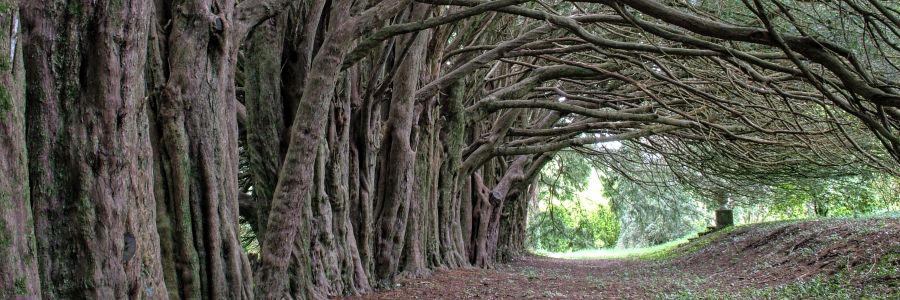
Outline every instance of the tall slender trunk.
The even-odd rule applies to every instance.
[[[494,257],[496,261],[505,262],[527,254],[525,244],[528,215],[528,208],[531,203],[535,203],[537,195],[537,187],[536,182],[542,168],[555,156],[554,152],[537,155],[524,171],[522,179],[514,183],[511,189],[507,194],[507,201],[503,208],[500,220]]]
[[[404,244],[410,200],[413,196],[415,154],[410,143],[415,115],[415,92],[418,85],[419,72],[422,68],[425,47],[429,37],[427,31],[403,36],[398,44],[410,46],[398,47],[396,56],[401,58],[394,81],[389,115],[386,124],[385,143],[380,150],[384,153],[380,177],[376,210],[377,214],[375,231],[376,235],[375,246],[376,252],[375,269],[378,280],[390,280],[398,271],[400,255]],[[416,4],[411,10],[409,20],[421,20],[425,15],[429,6]]]
[[[313,169],[315,158],[317,154],[328,105],[334,93],[334,89],[341,62],[352,35],[352,23],[346,28],[338,28],[326,40],[312,64],[313,68],[322,71],[317,73],[310,73],[306,79],[304,90],[291,131],[290,143],[276,188],[268,223],[268,231],[261,242],[262,249],[261,254],[260,282],[257,286],[257,295],[268,299],[281,298],[287,280],[286,271],[293,246],[285,245],[285,241],[293,241],[302,226],[299,217],[302,206],[306,205],[314,194]]]
[[[420,277],[429,274],[427,261],[430,241],[436,237],[433,216],[432,212],[436,212],[436,198],[434,193],[436,182],[436,176],[435,169],[439,168],[433,163],[436,141],[435,127],[436,99],[433,98],[422,103],[416,103],[416,114],[419,120],[413,129],[412,144],[415,148],[416,160],[414,165],[416,182],[413,187],[413,192],[410,199],[407,227],[401,265],[402,275],[408,277]]]
[[[374,234],[374,225],[373,200],[375,192],[375,176],[377,129],[376,125],[379,121],[377,106],[369,99],[363,99],[358,92],[359,86],[358,79],[354,79],[350,88],[352,105],[351,117],[350,166],[350,197],[351,201],[349,210],[361,262],[366,274],[371,274],[374,264],[373,260],[374,254],[373,242]],[[350,69],[351,78],[358,78],[357,70],[356,67]]]
[[[463,82],[460,81],[451,85],[448,89],[449,93],[442,106],[442,114],[444,118],[440,133],[440,137],[443,148],[441,152],[445,155],[440,169],[439,184],[438,188],[439,192],[439,231],[440,250],[443,264],[448,267],[458,267],[467,265],[468,260],[462,240],[459,212],[460,201],[459,194],[459,169],[461,161],[461,154],[465,137],[465,109],[462,103],[464,95]]]
[[[490,189],[485,186],[481,172],[476,171],[471,178],[474,196],[475,196],[471,217],[472,221],[472,228],[471,237],[472,241],[469,252],[473,264],[480,267],[487,267],[491,266],[493,252],[489,251],[489,240],[485,237],[489,235],[490,221],[492,216],[492,212],[495,208],[489,197]]]
[[[284,31],[288,21],[286,15],[268,20],[256,26],[246,41],[244,68],[245,105],[247,112],[247,120],[245,129],[247,140],[247,153],[249,157],[249,168],[253,187],[252,194],[256,212],[256,219],[253,225],[258,239],[265,235],[268,213],[278,174],[284,154],[282,150],[282,137],[286,130],[285,126],[281,90],[282,60],[284,40]]]
[[[489,217],[486,230],[486,235],[479,236],[479,240],[484,238],[486,246],[484,255],[485,259],[480,262],[483,267],[491,266],[496,255],[499,236],[500,232],[501,214],[505,209],[508,200],[517,197],[518,191],[515,190],[515,186],[520,182],[526,179],[526,166],[532,159],[530,155],[523,155],[517,157],[506,169],[505,173],[494,188],[490,192],[488,197],[490,204]]]
[[[333,219],[335,242],[338,259],[340,279],[344,287],[340,294],[358,294],[370,291],[369,280],[361,261],[351,219],[350,210],[351,204],[349,187],[350,177],[350,130],[351,122],[350,117],[354,83],[356,79],[348,74],[343,82],[341,94],[334,99],[332,112],[333,116],[328,136],[330,148],[329,171],[326,175],[327,190],[330,196]]]

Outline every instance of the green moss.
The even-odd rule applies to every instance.
[[[83,8],[80,1],[70,1],[67,6],[66,9],[69,14],[73,16],[78,16],[82,15],[83,11]]]
[[[2,55],[1,57],[0,55],[0,72],[6,72],[11,70],[11,65],[9,60],[6,55]]]
[[[4,251],[11,246],[12,242],[13,234],[7,227],[7,225],[4,219],[0,217],[0,251]]]
[[[15,8],[15,6],[9,3],[7,2],[9,1],[0,1],[0,14],[8,14],[13,12]]]
[[[12,244],[13,232],[7,228],[6,222],[4,218],[0,218],[0,252],[4,251]],[[12,206],[12,201],[11,197],[8,193],[4,191],[0,191],[0,207],[4,210],[11,210]]]
[[[28,294],[26,279],[27,278],[21,277],[18,278],[14,280],[14,291],[16,295],[24,295]]]
[[[4,85],[0,85],[0,114],[6,113],[8,111],[12,110],[12,99],[10,93]],[[0,120],[5,117],[2,115],[0,115]]]
[[[0,191],[0,208],[5,209],[12,209],[13,207],[12,198],[10,193],[6,191]],[[14,180],[17,178],[13,178]]]

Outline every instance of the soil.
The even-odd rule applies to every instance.
[[[437,271],[427,277],[399,279],[392,289],[349,299],[520,299],[543,298],[588,299],[632,299],[663,298],[688,291],[715,291],[720,295],[752,289],[774,287],[846,271],[849,275],[846,285],[850,287],[856,286],[879,292],[896,293],[900,284],[900,218],[861,220],[824,220],[797,222],[783,222],[740,227],[711,234],[675,248],[670,256],[654,259],[642,258],[587,260],[572,260],[531,256],[506,264],[497,264],[494,269],[477,269],[473,268]],[[892,267],[894,272],[864,272],[876,265]]]

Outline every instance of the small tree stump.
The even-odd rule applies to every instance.
[[[734,225],[733,218],[733,211],[730,209],[719,209],[715,211],[716,225],[716,229],[722,229]]]

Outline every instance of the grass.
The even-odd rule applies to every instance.
[[[563,259],[633,259],[656,260],[663,260],[686,254],[692,253],[704,247],[718,238],[732,231],[736,226],[732,226],[727,228],[710,233],[688,244],[690,238],[695,237],[698,233],[691,233],[680,238],[661,244],[647,247],[622,249],[614,248],[592,249],[579,250],[570,252],[551,252],[536,250],[533,252],[538,255]]]
[[[685,244],[691,236],[696,235],[693,233],[663,244],[647,247],[623,249],[612,248],[596,249],[588,249],[569,252],[549,252],[537,250],[534,253],[538,255],[556,258],[567,259],[610,259],[633,258],[648,258],[660,253],[666,253],[680,245]]]
[[[656,299],[900,299],[900,248],[894,248],[889,250],[875,262],[848,266],[839,268],[836,273],[822,273],[806,279],[773,286],[727,290],[709,289],[700,284],[685,283],[666,288],[661,287]],[[821,220],[850,221],[878,219],[893,219],[900,218],[900,212],[893,211],[861,215],[775,221],[731,227],[708,234],[689,243],[686,241],[694,234],[663,244],[649,247],[630,249],[594,249],[560,253],[546,252],[536,252],[536,254],[551,257],[565,259],[623,259],[664,260],[699,251],[734,231],[748,226],[757,227],[780,226],[794,223]],[[870,222],[866,226],[873,227],[853,229],[862,232],[882,229]],[[676,278],[667,278],[667,282],[687,280]],[[626,271],[622,280],[630,280]],[[652,285],[659,283],[646,283]]]
[[[849,270],[845,270],[831,275],[821,274],[810,279],[794,282],[779,286],[755,289],[751,288],[738,291],[721,291],[713,289],[685,289],[672,293],[665,293],[657,295],[657,299],[849,299],[900,299],[900,284],[897,280],[900,276],[900,269],[893,263],[900,260],[900,252],[886,255],[881,262],[873,266],[861,265]]]
[[[850,220],[859,220],[883,218],[900,218],[900,211],[888,211],[884,212],[878,212],[856,216],[842,216],[815,218],[806,218],[771,221],[752,224],[745,224],[729,227],[709,234],[689,244],[687,242],[690,237],[696,236],[696,233],[692,233],[675,240],[662,244],[648,247],[621,249],[616,248],[588,249],[566,252],[551,252],[540,250],[531,250],[537,255],[563,259],[623,259],[627,258],[659,260],[671,258],[680,255],[692,253],[706,246],[711,242],[737,228],[748,226],[769,226],[803,222],[815,220],[843,219]],[[683,245],[686,247],[678,247]]]

